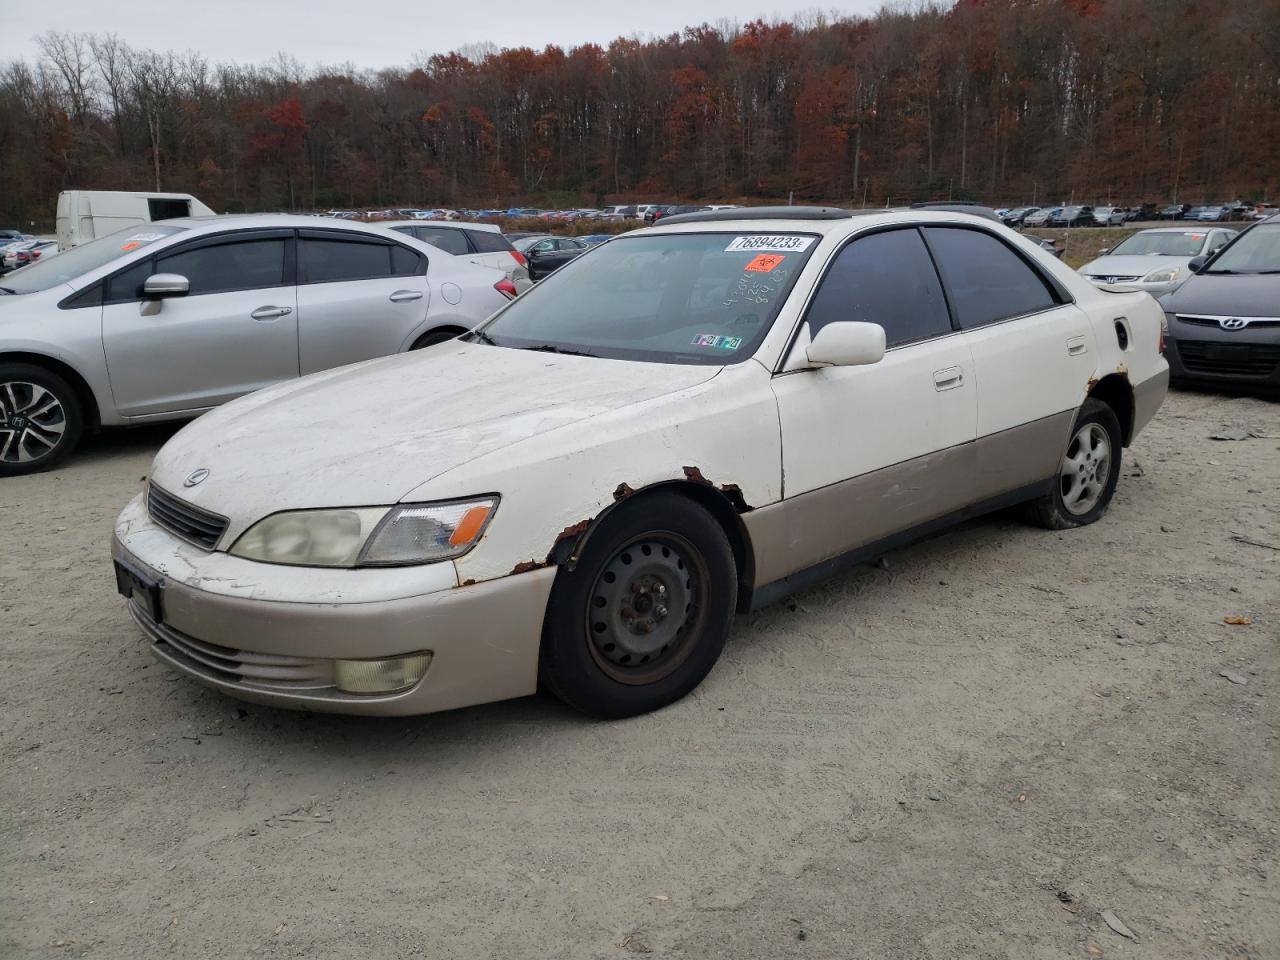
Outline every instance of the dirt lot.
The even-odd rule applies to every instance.
[[[1277,636],[1280,623],[1280,406],[1265,401],[1176,393],[1127,457],[1117,501],[1100,524],[1053,535],[999,515],[914,547],[739,622],[723,661],[694,696],[657,714],[617,724],[586,721],[542,697],[406,721],[325,718],[241,705],[177,677],[151,659],[116,598],[106,552],[110,526],[169,430],[106,435],[60,472],[0,483],[0,585],[5,669],[0,676],[0,956],[380,958],[582,957],[777,958],[1270,958],[1280,956],[1277,844]],[[1113,911],[1137,942],[1110,930],[1102,912]]]

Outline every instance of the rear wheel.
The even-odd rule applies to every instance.
[[[1095,522],[1108,508],[1117,484],[1121,465],[1122,437],[1119,422],[1111,406],[1090,398],[1082,407],[1075,424],[1051,492],[1030,504],[1031,515],[1035,522],[1050,529],[1065,529]]]
[[[681,496],[663,493],[641,498],[618,508],[592,533],[576,569],[559,571],[548,608],[543,634],[540,675],[544,685],[572,707],[599,718],[620,718],[655,710],[684,696],[700,683],[719,657],[731,625],[736,604],[737,577],[732,549],[721,527],[705,510]]]
[[[413,343],[409,350],[419,350],[453,340],[466,331],[458,329],[447,328],[428,332]]]
[[[27,364],[7,364],[0,364],[0,477],[31,473],[50,468],[65,457],[78,443],[82,430],[82,413],[80,403],[74,391],[64,379],[43,368]]]

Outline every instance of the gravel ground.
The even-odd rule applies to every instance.
[[[170,430],[107,434],[59,472],[0,482],[0,586],[5,668],[0,675],[0,957],[152,957],[463,958],[494,957],[937,958],[1144,957],[1159,960],[1280,957],[1280,903],[1276,883],[1277,713],[1272,699],[1280,618],[1280,405],[1254,399],[1176,392],[1127,457],[1118,496],[1104,521],[1083,530],[1047,534],[1004,514],[967,525],[739,621],[722,662],[694,696],[656,714],[620,723],[590,722],[541,697],[409,720],[327,718],[242,705],[183,680],[152,660],[115,595],[108,557],[109,527]],[[1209,439],[1224,430],[1258,434],[1234,442]],[[1137,940],[1112,932],[1108,910]]]

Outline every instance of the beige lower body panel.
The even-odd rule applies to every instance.
[[[1134,417],[1131,440],[1148,424],[1164,401],[1168,390],[1170,375],[1167,365],[1164,370],[1133,387],[1134,403]]]
[[[1058,469],[1077,411],[1071,410],[808,492],[744,514],[742,519],[750,538],[756,565],[755,588],[770,584],[870,544],[1054,477]]]
[[[419,715],[535,693],[542,623],[556,569],[551,567],[477,584],[404,599],[365,603],[314,604],[255,600],[216,594],[169,580],[163,587],[163,625],[155,624],[133,604],[132,611],[157,656],[194,679],[242,699],[292,709],[376,715]],[[377,658],[430,650],[433,658],[424,678],[405,692],[367,697],[347,695],[330,688],[305,690],[236,681],[223,670],[210,670],[182,651],[200,651],[200,645],[215,645],[226,652],[308,658],[315,661]],[[115,540],[113,555],[136,568],[150,569]]]

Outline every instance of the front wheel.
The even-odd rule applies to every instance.
[[[80,403],[74,391],[64,379],[41,367],[27,364],[0,363],[0,477],[33,473],[50,468],[65,457],[78,443],[82,430],[82,413]]]
[[[1032,520],[1047,528],[1059,530],[1093,523],[1105,513],[1116,490],[1121,465],[1122,437],[1118,419],[1110,406],[1092,399],[1084,403],[1075,423],[1051,492],[1030,504]]]
[[[737,600],[737,573],[732,549],[721,526],[702,507],[679,495],[662,493],[640,498],[617,508],[591,533],[576,569],[559,571],[547,611],[542,640],[540,676],[545,686],[576,710],[601,718],[620,718],[652,711],[683,697],[704,679],[720,655],[732,622]]]

